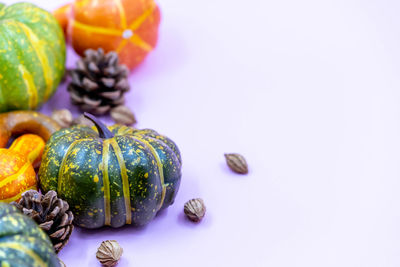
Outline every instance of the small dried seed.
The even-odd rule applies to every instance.
[[[116,240],[108,240],[102,242],[96,254],[96,258],[100,261],[101,264],[108,267],[115,266],[118,262],[123,252],[123,250]]]
[[[93,122],[89,121],[83,114],[79,116],[73,120],[72,125],[82,125],[90,127],[94,126]]]
[[[71,113],[68,109],[63,109],[59,110],[56,110],[52,112],[52,119],[56,121],[62,128],[67,128],[71,126],[73,119],[73,117]]]
[[[228,154],[224,154],[227,164],[231,170],[235,172],[236,173],[243,174],[247,174],[248,172],[248,167],[247,163],[245,159],[242,155],[235,153],[232,153]]]
[[[137,122],[135,116],[131,110],[126,106],[121,105],[111,109],[111,116],[116,123],[119,124],[128,125],[132,125],[136,123]]]
[[[192,199],[185,203],[184,208],[184,212],[185,214],[190,220],[194,222],[198,222],[202,220],[205,215],[206,209],[204,202],[201,198],[195,198],[197,199]]]

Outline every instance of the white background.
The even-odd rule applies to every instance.
[[[181,148],[184,164],[182,185],[174,206],[144,229],[125,228],[121,230],[75,231],[69,244],[59,255],[68,266],[96,266],[95,252],[102,239],[117,239],[125,250],[120,266],[228,266],[381,267],[400,266],[400,75],[400,1],[392,0],[262,0],[219,0],[209,1],[187,0],[159,0],[163,17],[158,47],[131,77],[133,90],[129,94],[129,103],[139,120],[138,127],[151,127],[173,138]],[[208,209],[205,221],[195,226],[183,219],[182,208],[185,201],[198,195],[204,199]],[[247,157],[251,171],[248,176],[233,175],[225,166],[223,156],[224,152],[239,152]],[[69,107],[68,101],[58,96],[65,95],[65,85],[43,109],[47,113],[54,108]],[[32,1],[50,11],[66,1]],[[73,66],[75,59],[70,52],[68,65]]]

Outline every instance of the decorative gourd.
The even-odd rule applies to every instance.
[[[120,227],[126,224],[145,225],[162,209],[172,204],[179,188],[181,176],[181,160],[180,153],[174,142],[152,130],[139,130],[119,125],[108,128],[90,114],[84,115],[94,122],[97,130],[84,126],[77,126],[54,133],[46,145],[41,166],[39,172],[39,180],[43,191],[55,190],[61,198],[68,202],[74,214],[76,225],[87,228],[97,228],[106,225],[114,227]]]
[[[36,174],[33,167],[38,167],[44,146],[44,142],[50,138],[51,134],[60,129],[60,125],[47,116],[35,111],[15,111],[1,114],[0,115],[0,201],[9,202],[16,200],[20,198],[21,193],[29,189],[37,189]],[[32,133],[20,137],[15,140],[9,149],[4,149],[12,138],[24,133]]]
[[[5,203],[0,203],[0,263],[2,267],[6,266],[9,267],[32,267],[36,266],[45,267],[61,267],[58,258],[53,250],[53,246],[48,237],[38,226],[33,220],[19,212],[15,207]]]
[[[14,141],[9,149],[0,148],[0,201],[6,202],[10,202],[18,200],[23,192],[30,189],[34,189],[37,190],[37,185],[36,174],[33,166],[38,166],[40,162],[45,144],[42,138],[36,135],[30,134],[26,134],[19,137]]]
[[[63,31],[67,32],[67,39],[71,41],[76,52],[82,56],[85,50],[90,48],[92,49],[103,48],[106,52],[115,51],[119,54],[120,62],[128,66],[131,70],[143,61],[146,55],[155,47],[158,37],[158,29],[160,21],[160,11],[154,0],[75,0],[72,4],[62,7],[53,13],[63,27],[68,27]]]
[[[65,41],[62,30],[54,16],[46,11],[29,3],[18,3],[13,5],[7,6],[0,4],[0,30],[1,34],[0,43],[0,112],[11,110],[32,109],[36,108],[49,99],[55,91],[64,73],[65,55]]]
[[[55,121],[49,117],[45,115],[35,111],[13,111],[9,112],[0,114],[0,148],[5,148],[10,138],[24,133],[30,133],[38,135],[44,139],[46,142],[54,132],[60,129],[60,125]]]
[[[53,12],[54,17],[56,18],[64,32],[65,37],[67,33],[68,32],[66,32],[68,24],[68,20],[69,20],[68,16],[70,16],[70,14],[72,6],[71,4],[67,4],[59,8]]]

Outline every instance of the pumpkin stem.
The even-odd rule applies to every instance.
[[[105,125],[98,119],[94,116],[90,114],[85,112],[84,115],[86,118],[93,122],[98,131],[99,135],[100,138],[105,139],[113,138],[114,136],[114,134],[108,129],[106,125]]]

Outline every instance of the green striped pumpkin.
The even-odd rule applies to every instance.
[[[68,202],[74,214],[74,223],[82,227],[89,228],[97,228],[107,225],[114,227],[120,227],[126,224],[144,225],[154,218],[158,211],[167,207],[173,203],[180,184],[181,174],[181,160],[180,153],[174,142],[152,130],[137,130],[129,127],[117,125],[107,128],[91,115],[85,114],[95,122],[97,129],[84,126],[78,126],[58,131],[52,135],[45,148],[39,174],[40,185],[43,191],[55,190],[61,198]]]
[[[35,109],[45,102],[52,96],[63,76],[65,67],[65,41],[62,30],[58,23],[52,14],[34,5],[27,3],[18,3],[13,5],[7,6],[0,3],[0,112],[12,110],[31,109]]]
[[[19,212],[15,207],[5,203],[0,203],[0,263],[1,267],[59,267],[60,265],[58,258],[53,250],[53,246],[47,235],[39,227],[33,220]]]

